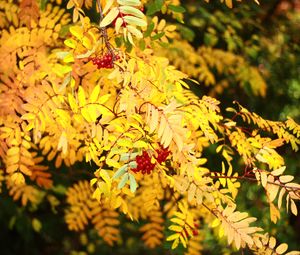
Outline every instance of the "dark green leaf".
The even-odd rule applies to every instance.
[[[168,9],[169,9],[174,12],[180,13],[184,13],[186,11],[184,7],[180,6],[170,5],[168,5]]]
[[[164,32],[161,32],[151,37],[152,40],[157,40],[163,37],[165,34]]]
[[[148,26],[146,31],[144,33],[144,38],[149,37],[153,30],[155,26],[155,25],[152,21]]]
[[[163,6],[164,0],[153,0],[155,1],[151,3],[147,6],[147,10],[146,15],[152,15],[157,12],[161,10],[162,6]]]

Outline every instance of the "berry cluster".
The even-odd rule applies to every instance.
[[[144,150],[142,153],[142,155],[136,156],[136,158],[137,168],[131,170],[136,173],[141,171],[142,174],[150,174],[153,170],[155,166],[155,164],[153,163],[151,163],[151,158],[148,153]],[[160,149],[156,150],[157,154],[157,157],[155,157],[158,163],[160,164],[164,162],[168,156],[170,152],[167,150],[169,149],[163,148],[162,145]]]
[[[167,148],[163,148],[162,145],[159,150],[157,149],[156,151],[158,155],[156,158],[157,162],[160,164],[166,161],[167,157],[169,156],[170,152]]]
[[[120,57],[117,55],[115,55],[115,59],[113,59],[113,55],[109,52],[104,55],[100,57],[96,57],[89,59],[94,63],[92,64],[97,65],[98,70],[99,69],[103,68],[112,69],[114,66],[114,60],[118,60]]]
[[[137,168],[131,170],[135,172],[135,173],[141,171],[143,175],[144,174],[150,174],[153,170],[155,166],[155,164],[151,163],[151,159],[148,153],[144,150],[141,156],[136,156]]]

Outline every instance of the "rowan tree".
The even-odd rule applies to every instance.
[[[0,39],[0,160],[1,164],[0,177],[4,197],[10,196],[36,232],[41,233],[49,220],[38,213],[42,210],[64,222],[69,231],[77,232],[82,246],[86,247],[86,253],[94,253],[97,247],[104,251],[110,247],[131,250],[130,240],[138,240],[145,251],[172,254],[202,254],[207,236],[213,234],[224,246],[223,254],[248,251],[252,254],[300,254],[300,251],[288,251],[288,244],[277,242],[274,233],[268,233],[260,222],[237,203],[238,198],[247,199],[240,186],[246,181],[259,188],[257,195],[265,197],[264,208],[269,208],[270,220],[275,224],[284,213],[297,215],[297,201],[300,197],[300,186],[285,164],[283,149],[298,152],[300,141],[300,125],[290,117],[282,121],[269,120],[247,109],[235,95],[230,106],[223,107],[218,97],[234,84],[238,84],[241,90],[250,90],[253,96],[266,97],[267,84],[261,71],[238,48],[245,48],[239,38],[237,22],[231,29],[221,13],[213,15],[206,22],[218,23],[213,18],[223,17],[220,23],[227,23],[223,38],[219,37],[216,29],[207,29],[202,45],[195,47],[189,38],[188,28],[185,24],[185,11],[196,20],[201,20],[189,5],[179,1],[101,0],[38,1],[34,0],[6,1],[0,0],[0,25],[2,29]],[[71,243],[74,247],[64,247],[65,251],[80,254],[78,245]],[[211,87],[208,94],[200,96],[194,92],[204,87]],[[221,4],[231,8],[237,3],[231,0],[220,0]],[[16,226],[16,216],[11,216],[10,227]],[[217,47],[218,43],[227,45],[227,51]],[[89,242],[88,237],[97,241]]]

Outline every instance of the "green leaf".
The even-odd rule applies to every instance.
[[[100,25],[100,27],[105,27],[112,23],[112,22],[119,14],[119,9],[116,7],[115,7],[110,10],[110,11],[104,18],[101,22]]]
[[[139,43],[139,47],[142,51],[145,50],[145,41],[144,40],[140,40]]]
[[[116,37],[115,40],[116,45],[118,48],[122,46],[123,42],[123,37]]]
[[[40,3],[40,8],[43,12],[46,8],[46,7],[48,0],[41,0]]]
[[[130,184],[130,189],[133,194],[136,190],[137,188],[137,183],[134,176],[131,174],[129,174]]]
[[[161,32],[151,37],[152,40],[157,40],[163,37],[165,34],[164,32]]]
[[[155,1],[147,6],[147,10],[146,15],[149,16],[147,15],[152,15],[157,12],[161,10],[162,6],[163,6],[164,0],[155,0]]]
[[[137,166],[137,165],[136,161],[133,161],[128,164],[131,169],[138,167]]]
[[[125,173],[122,178],[118,185],[118,189],[122,189],[125,185],[128,180],[129,176],[129,174],[127,173]]]
[[[55,193],[59,195],[65,195],[67,191],[66,187],[60,184],[56,186],[54,186],[50,189]]]
[[[195,36],[195,34],[193,30],[189,28],[184,26],[180,26],[179,29],[180,32],[184,39],[185,39],[191,42],[191,40],[192,42]]]
[[[112,179],[116,179],[124,175],[127,170],[128,166],[128,164],[126,164],[124,165],[116,171],[112,178]]]
[[[133,153],[123,153],[120,157],[120,161],[126,161],[130,160],[135,159],[138,154],[139,153],[135,152]]]
[[[155,25],[152,21],[148,26],[146,31],[144,32],[144,36],[145,38],[149,36],[150,36],[150,35],[152,32],[155,26]]]
[[[180,13],[184,13],[186,11],[184,7],[180,6],[170,5],[168,5],[168,9],[169,9],[174,12]]]

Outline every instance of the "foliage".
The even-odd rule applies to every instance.
[[[4,204],[9,202],[9,195],[24,215],[29,214],[30,224],[37,233],[42,233],[49,217],[63,219],[69,231],[81,232],[80,241],[88,253],[95,253],[97,247],[105,247],[102,243],[115,247],[133,247],[131,238],[144,241],[143,247],[137,247],[136,254],[146,249],[158,251],[160,246],[178,253],[199,254],[205,249],[205,238],[212,233],[233,251],[246,250],[255,254],[300,254],[297,250],[288,252],[287,243],[278,243],[273,235],[264,229],[264,224],[243,209],[237,200],[246,197],[241,188],[241,182],[250,181],[257,184],[264,192],[264,208],[270,208],[270,221],[277,223],[282,216],[280,210],[283,206],[289,214],[298,215],[296,204],[300,197],[300,185],[296,182],[284,159],[283,149],[298,153],[300,142],[300,125],[290,117],[282,121],[268,120],[249,110],[236,100],[226,109],[216,97],[225,93],[225,89],[237,84],[254,97],[267,97],[267,84],[259,69],[248,59],[253,49],[244,45],[238,34],[241,24],[236,19],[235,28],[223,27],[222,23],[230,24],[226,19],[219,23],[209,20],[215,17],[225,17],[221,12],[206,20],[218,25],[224,34],[226,49],[217,48],[219,31],[209,27],[204,37],[204,44],[195,46],[193,40],[184,36],[190,28],[182,22],[190,14],[195,25],[199,21],[191,9],[185,17],[186,8],[177,0],[163,1],[116,0],[98,1],[45,1],[23,0],[19,2],[0,0],[0,24],[1,28],[0,47],[1,62],[0,69],[0,181]],[[208,95],[197,96],[192,87],[211,87]],[[94,10],[100,18],[98,25],[86,15]],[[78,254],[76,244],[69,240],[72,247],[63,247],[66,251]],[[10,216],[9,227],[17,226],[18,216]],[[234,1],[219,1],[231,8]],[[48,218],[43,218],[37,213],[43,209]],[[240,53],[246,47],[247,54]],[[230,92],[225,97],[233,96]]]

